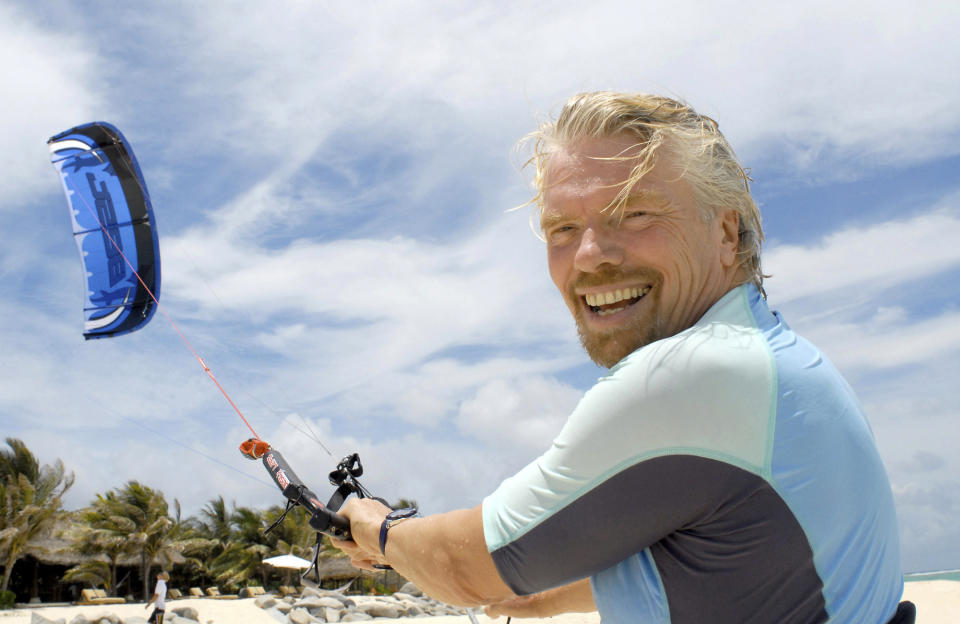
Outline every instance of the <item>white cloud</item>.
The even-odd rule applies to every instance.
[[[12,210],[22,200],[42,190],[57,187],[57,178],[50,164],[46,141],[53,134],[88,121],[101,104],[99,90],[104,84],[94,80],[98,64],[93,46],[78,33],[53,33],[41,27],[27,13],[5,4],[0,6],[0,55],[4,69],[0,74],[0,118],[4,118],[4,148],[0,153],[0,166],[8,183],[3,190],[5,201],[0,202],[0,210]]]
[[[424,168],[444,167],[463,159],[463,150],[500,158],[503,145],[531,129],[536,118],[576,91],[610,87],[664,92],[683,97],[716,118],[750,162],[755,154],[782,151],[801,175],[845,175],[879,163],[917,162],[955,153],[960,87],[949,77],[960,68],[960,54],[938,42],[950,40],[959,20],[955,12],[924,4],[906,13],[895,3],[872,3],[867,12],[855,3],[770,7],[745,13],[720,4],[703,2],[668,10],[610,2],[585,5],[570,3],[547,12],[531,5],[441,8],[429,3],[364,7],[320,7],[313,3],[288,3],[279,11],[253,5],[224,14],[222,7],[208,4],[187,5],[152,26],[174,43],[168,51],[179,94],[190,107],[190,113],[168,112],[165,141],[170,159],[181,158],[184,144],[212,156],[233,152],[270,169],[284,169],[311,157],[338,135],[338,151],[327,153],[330,163],[350,157],[351,145],[370,144],[370,136],[386,139],[396,146],[428,147],[433,156],[422,154]]]
[[[829,349],[832,358],[842,369],[858,371],[862,374],[866,370],[915,365],[947,357],[960,355],[960,311],[951,311],[925,320],[908,322],[901,318],[896,318],[896,322],[892,322],[881,307],[875,321],[866,323],[840,322],[821,324],[819,328],[810,328],[806,332],[811,339]]]
[[[546,450],[551,440],[555,437],[583,394],[582,391],[560,382],[553,378],[537,376],[512,379],[495,379],[481,386],[472,398],[465,400],[460,406],[457,422],[461,429],[492,446],[497,445],[516,448],[522,451],[538,454]]]
[[[960,195],[955,194],[945,198],[930,211],[900,220],[852,226],[830,233],[813,245],[773,245],[764,255],[764,270],[774,276],[765,285],[773,302],[780,304],[809,298],[831,296],[838,291],[855,292],[857,297],[876,297],[907,282],[915,282],[960,266],[960,247],[955,242],[960,239]]]

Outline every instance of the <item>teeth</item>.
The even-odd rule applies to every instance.
[[[625,300],[638,298],[648,293],[652,287],[648,286],[641,289],[637,288],[618,289],[614,291],[609,291],[605,293],[587,294],[585,297],[586,303],[590,306],[594,307],[613,304]]]

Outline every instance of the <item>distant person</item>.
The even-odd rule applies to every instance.
[[[153,596],[150,599],[145,606],[145,609],[150,607],[152,603],[156,603],[156,608],[149,618],[148,622],[159,624],[163,624],[165,612],[165,602],[167,591],[167,587],[166,583],[169,579],[169,574],[162,570],[157,576],[157,580]]]
[[[896,516],[890,485],[868,424],[849,385],[817,348],[796,334],[766,303],[760,257],[762,234],[759,211],[749,191],[748,178],[716,122],[678,101],[652,95],[597,91],[572,97],[557,117],[533,133],[536,197],[550,274],[575,319],[583,346],[595,362],[610,369],[584,396],[546,451],[473,508],[419,518],[404,510],[393,512],[371,499],[350,501],[344,508],[355,542],[339,543],[359,567],[388,564],[432,596],[456,605],[487,605],[487,614],[532,617],[599,610],[604,624],[809,623],[883,624],[895,617],[903,587]]]

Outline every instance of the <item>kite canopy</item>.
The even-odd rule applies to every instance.
[[[75,240],[79,249],[86,283],[84,337],[88,339],[110,337],[134,331],[147,323],[154,313],[159,296],[160,278],[159,246],[152,208],[141,172],[129,144],[117,128],[105,122],[93,122],[68,130],[48,139],[52,162],[59,172],[70,210]]]

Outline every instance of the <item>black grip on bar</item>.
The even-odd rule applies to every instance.
[[[274,481],[288,500],[305,507],[311,516],[309,523],[311,527],[318,531],[338,539],[347,540],[351,539],[349,520],[324,506],[316,495],[303,483],[278,451],[271,449],[262,458],[263,464]]]

